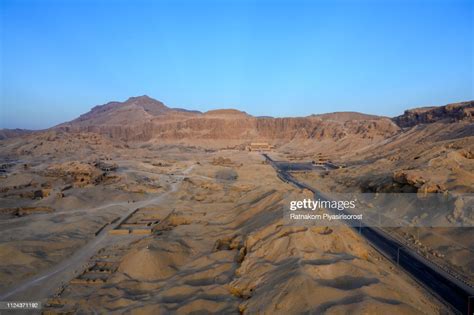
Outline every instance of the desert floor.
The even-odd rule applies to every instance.
[[[115,147],[99,144],[101,152],[93,148],[97,141],[86,137],[80,141],[92,141],[90,148],[79,152],[55,152],[56,145],[43,149],[51,154],[48,158],[3,156],[9,159],[8,174],[0,182],[2,189],[2,211],[0,222],[0,300],[41,300],[46,303],[48,312],[125,312],[133,314],[188,314],[193,312],[285,314],[292,313],[380,313],[429,314],[449,312],[446,308],[403,272],[368,245],[364,239],[348,227],[300,227],[284,225],[283,212],[290,200],[304,196],[304,192],[279,180],[274,170],[259,153],[233,150],[205,150],[187,146],[172,145],[168,146]],[[114,166],[103,172],[92,166],[97,159]],[[18,150],[17,144],[6,143],[3,152]],[[312,182],[317,175],[309,175],[304,178]]]

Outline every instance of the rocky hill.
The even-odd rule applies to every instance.
[[[350,120],[377,120],[382,119],[387,117],[366,114],[357,112],[334,112],[332,113],[327,113],[323,114],[311,115],[312,117],[316,117],[320,118],[324,120],[330,120],[342,122]]]
[[[432,123],[438,121],[442,121],[451,122],[463,120],[474,122],[474,101],[468,101],[466,102],[454,103],[443,106],[434,107],[426,107],[406,110],[403,115],[393,118],[393,121],[399,126],[403,128],[410,127],[420,124]]]
[[[129,141],[146,141],[154,139],[166,141],[221,140],[233,140],[235,144],[253,141],[286,142],[300,139],[304,140],[311,139],[319,140],[326,139],[336,140],[353,137],[364,139],[383,139],[397,133],[400,128],[388,118],[357,113],[336,113],[303,117],[285,118],[255,117],[243,112],[232,109],[215,110],[204,113],[179,109],[171,109],[162,103],[147,96],[129,98],[126,102],[111,102],[104,105],[94,107],[91,111],[70,122],[59,125],[55,129],[76,132],[96,132],[114,138]]]
[[[7,138],[12,138],[24,135],[29,134],[33,132],[32,130],[20,129],[0,129],[0,140],[9,139]]]

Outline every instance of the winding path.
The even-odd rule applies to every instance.
[[[148,199],[132,203],[125,202],[103,205],[94,209],[115,205],[127,207],[127,210],[115,224],[111,225],[104,229],[95,237],[68,258],[48,269],[27,279],[3,292],[0,296],[0,301],[13,300],[26,300],[35,301],[44,300],[53,295],[55,291],[64,283],[66,283],[75,277],[77,272],[81,271],[88,262],[90,258],[105,246],[110,246],[121,240],[127,240],[132,241],[146,236],[121,236],[119,235],[109,236],[108,231],[118,226],[126,218],[138,208],[146,207],[146,206],[159,203],[169,194],[177,191],[184,177],[193,169],[195,165],[191,165],[181,173],[174,176],[180,180],[173,183],[170,190],[158,196]]]
[[[408,273],[411,277],[454,311],[459,313],[472,315],[474,311],[474,289],[466,284],[462,282],[424,257],[413,251],[379,228],[371,226],[363,225],[359,227],[354,227],[369,243],[373,247],[388,259]],[[280,179],[302,189],[308,189],[320,197],[325,196],[316,189],[305,183],[300,182],[287,172],[286,163],[277,162],[270,158],[267,154],[262,154],[265,158],[275,169]]]

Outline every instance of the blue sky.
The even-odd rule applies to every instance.
[[[297,116],[336,111],[353,111],[392,116],[401,114],[404,109],[474,99],[474,46],[473,1],[409,1],[355,1],[265,1],[112,1],[63,0],[45,1],[0,0],[1,19],[0,64],[0,128],[45,128],[74,118],[96,105],[145,94],[165,102],[169,107],[181,107],[204,111],[217,108],[236,108],[254,115]]]

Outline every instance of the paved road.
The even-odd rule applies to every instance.
[[[412,251],[383,231],[375,227],[371,227],[362,225],[362,227],[352,227],[358,231],[376,249],[389,259],[402,268],[418,282],[421,284],[442,301],[451,307],[453,311],[463,314],[474,315],[474,289],[466,284],[455,278],[417,253]],[[288,167],[280,168],[280,165],[287,165],[280,162],[272,160],[267,154],[262,154],[276,170],[279,178],[300,188],[309,189],[320,197],[322,196],[321,192],[310,186],[295,179],[292,175],[287,172]]]

